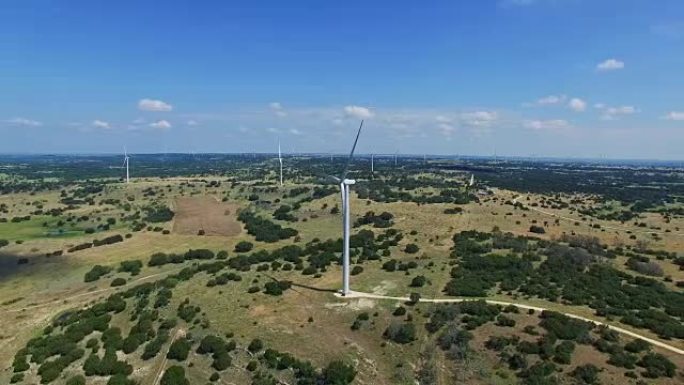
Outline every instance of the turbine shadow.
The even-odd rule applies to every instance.
[[[307,289],[314,291],[320,292],[324,292],[337,293],[337,290],[333,289],[320,288],[308,285],[293,283],[295,282],[291,283],[292,286]]]
[[[290,281],[289,281],[291,286],[310,290],[320,292],[324,292],[337,293],[337,290],[333,289],[320,288],[313,286],[301,284]],[[266,277],[276,282],[279,282],[279,280],[272,276],[268,274],[262,274]]]

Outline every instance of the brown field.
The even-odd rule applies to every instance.
[[[240,234],[242,228],[241,224],[237,221],[237,211],[240,205],[229,203],[220,202],[215,196],[195,196],[193,197],[184,197],[176,199],[174,203],[176,214],[174,218],[173,228],[173,232],[177,234],[192,235],[197,235],[200,230],[204,230],[205,235],[210,236],[234,236]]]

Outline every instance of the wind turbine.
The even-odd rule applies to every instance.
[[[346,178],[351,163],[353,159],[354,152],[363,126],[363,119],[360,125],[347,162],[343,172],[339,177],[330,175],[327,178],[330,182],[339,184],[341,194],[343,218],[343,286],[341,294],[345,296],[350,294],[350,210],[349,193],[351,186],[355,184],[355,180]]]
[[[278,157],[280,168],[280,185],[282,188],[283,184],[283,164],[281,152],[281,148],[280,141],[278,141]]]
[[[475,182],[474,175],[475,174],[471,174],[471,176],[468,186],[471,187],[473,186]]]
[[[126,171],[126,181],[127,185],[130,181],[129,166],[129,159],[130,159],[127,154],[127,150],[125,146],[124,147],[124,159],[123,166],[121,167],[125,167]]]

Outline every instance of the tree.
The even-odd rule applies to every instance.
[[[599,382],[598,374],[601,370],[595,366],[591,364],[588,364],[576,367],[570,374],[583,384],[598,384]]]
[[[418,252],[419,250],[419,248],[416,244],[410,243],[408,244],[407,244],[404,250],[406,253],[410,254],[414,254]]]
[[[86,383],[86,379],[84,376],[80,375],[74,375],[67,380],[66,385],[85,385]]]
[[[111,287],[115,287],[122,286],[126,284],[126,279],[120,277],[116,277],[111,283]]]
[[[658,353],[648,353],[636,364],[646,369],[643,375],[648,378],[656,378],[664,376],[673,377],[677,367],[666,357]]]
[[[179,361],[183,361],[186,359],[191,348],[191,343],[185,338],[179,338],[172,343],[167,354],[167,359],[173,359]]]
[[[427,280],[424,275],[420,275],[413,278],[411,283],[410,286],[413,287],[423,287],[425,284]]]
[[[328,365],[323,371],[324,384],[329,385],[346,385],[352,383],[356,375],[355,369],[351,366],[344,363],[340,361],[331,361]]]
[[[235,246],[234,251],[240,253],[248,252],[252,250],[254,245],[250,242],[246,241],[239,241]]]
[[[405,344],[414,341],[416,332],[415,329],[415,325],[412,323],[401,323],[394,321],[392,321],[383,334],[383,337],[397,343],[401,344]]]
[[[421,296],[419,293],[414,292],[410,294],[409,299],[409,304],[413,305],[417,304],[420,300]]]
[[[262,341],[259,339],[253,339],[248,346],[248,351],[252,353],[256,353],[263,349],[264,345]]]
[[[177,366],[175,365],[168,368],[165,372],[161,380],[161,385],[190,385],[190,383],[185,376],[185,371],[183,367]]]

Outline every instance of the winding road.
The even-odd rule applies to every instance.
[[[635,338],[641,339],[649,343],[677,354],[684,355],[684,350],[665,343],[658,340],[647,337],[623,328],[570,313],[561,313],[568,317],[591,323],[598,326],[604,326],[619,333]],[[334,295],[344,299],[356,299],[361,298],[381,300],[410,301],[409,297],[401,297],[389,296],[363,292],[351,291],[348,295],[344,296],[338,293]],[[484,300],[489,304],[506,306],[511,305],[524,309],[531,309],[537,311],[551,310],[550,309],[517,303],[492,300]],[[476,300],[475,299],[453,298],[421,298],[419,302],[436,303],[457,303]]]

